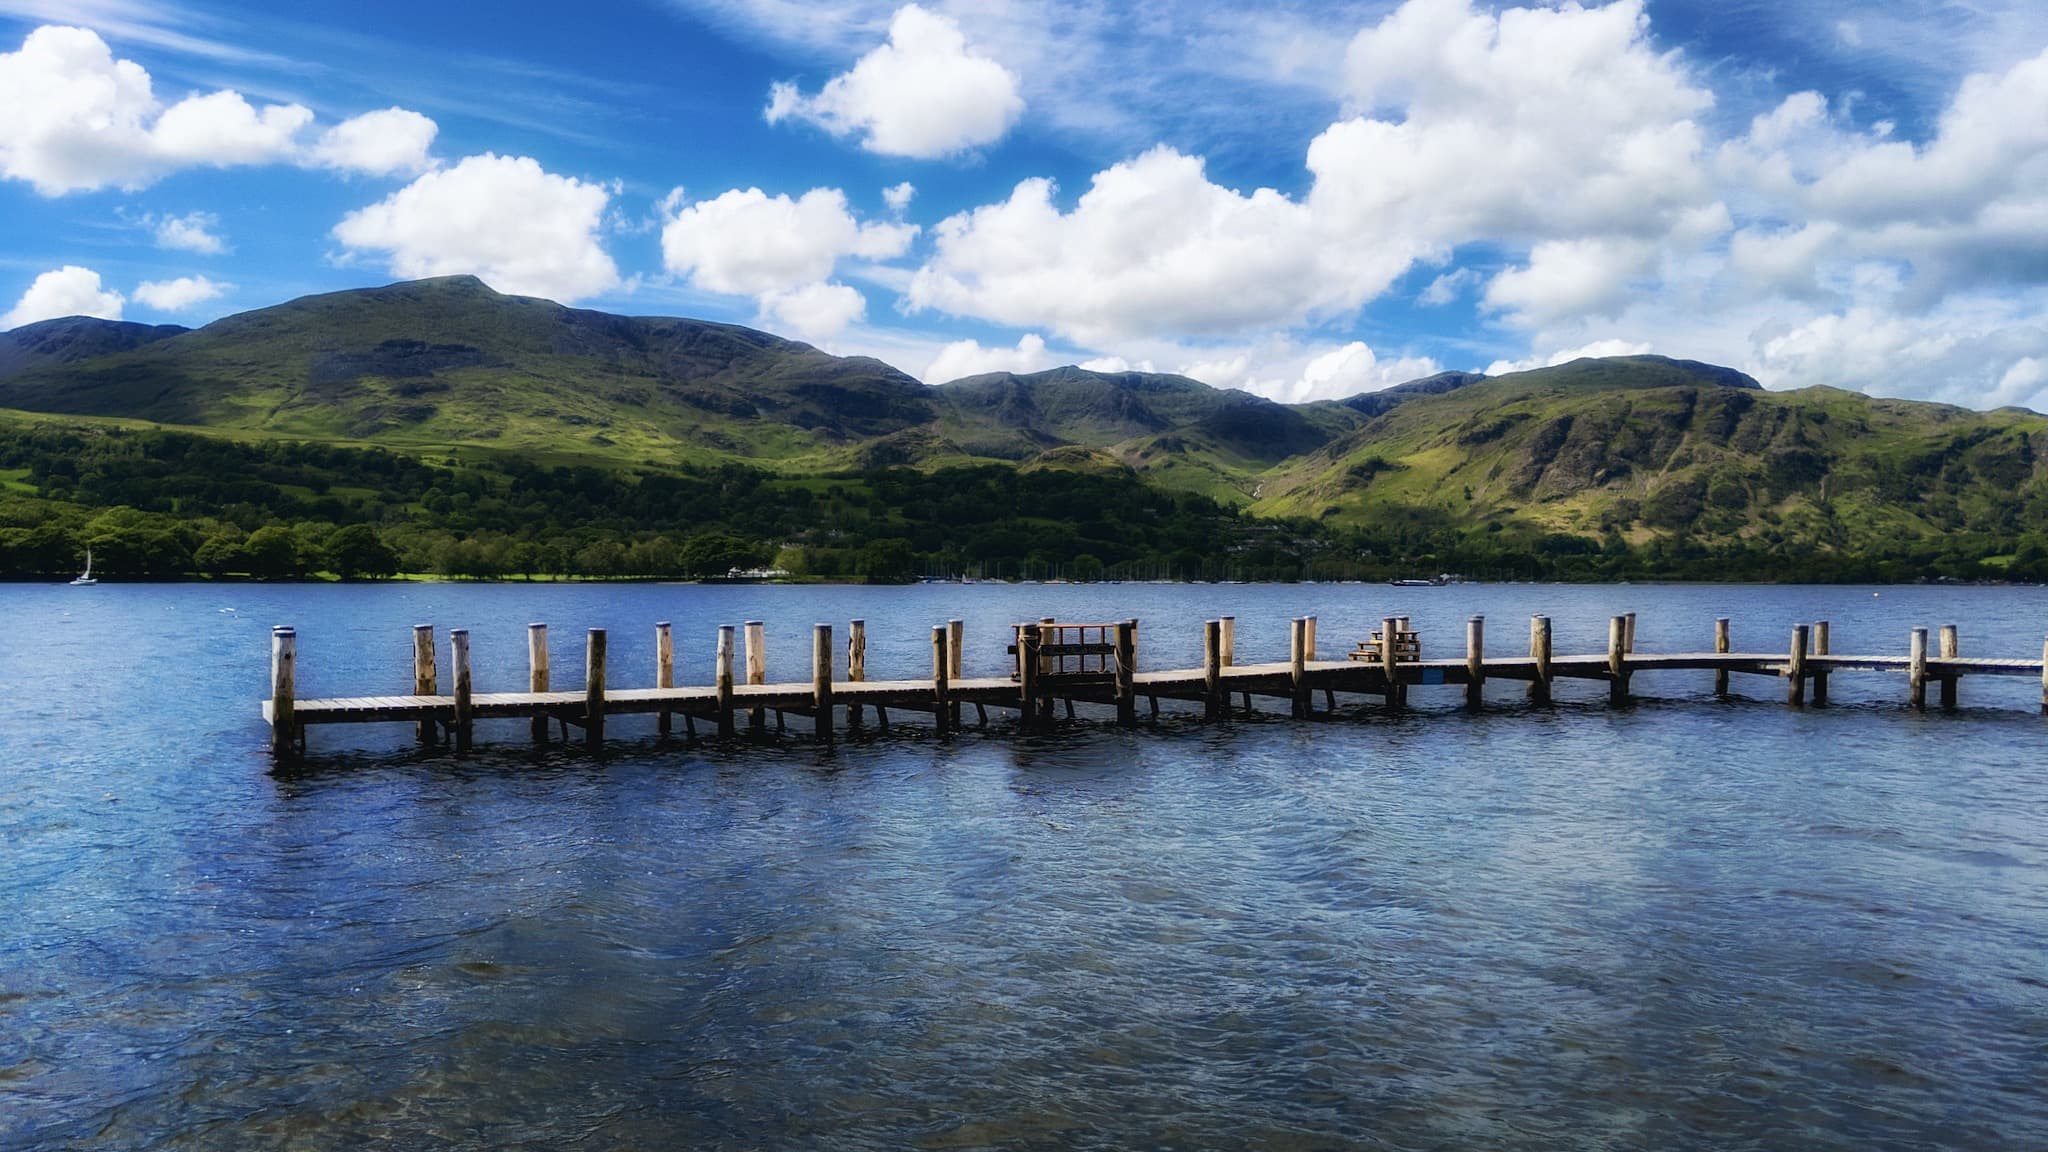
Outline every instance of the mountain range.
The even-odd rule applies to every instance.
[[[1592,359],[1495,377],[1451,372],[1342,400],[1291,405],[1173,375],[1061,368],[1028,375],[990,374],[929,386],[876,359],[842,357],[749,328],[688,319],[621,316],[499,294],[472,277],[450,277],[314,296],[221,319],[196,330],[66,317],[0,333],[0,408],[75,421],[140,420],[233,439],[311,441],[628,469],[745,465],[796,476],[993,463],[1127,476],[1157,488],[1205,495],[1249,513],[1365,530],[1395,525],[1568,541],[1641,547],[1662,540],[1849,549],[1892,538],[1976,531],[2011,541],[2048,523],[2048,417],[2015,408],[1986,412],[1822,388],[1770,392],[1734,369],[1646,355]]]

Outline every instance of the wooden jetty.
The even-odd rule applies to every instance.
[[[587,630],[582,688],[554,690],[546,624],[528,628],[529,675],[526,691],[474,692],[466,628],[449,632],[450,686],[443,695],[433,625],[417,625],[413,633],[414,677],[411,694],[297,700],[297,634],[290,626],[272,632],[271,696],[262,707],[275,757],[292,760],[304,752],[306,728],[322,724],[412,723],[422,744],[448,738],[458,752],[469,750],[478,719],[528,719],[533,740],[547,741],[552,721],[566,740],[573,725],[593,749],[603,744],[607,716],[653,714],[664,738],[679,715],[693,740],[703,719],[723,738],[735,737],[742,712],[751,733],[763,731],[768,715],[808,717],[818,740],[830,743],[838,729],[861,730],[871,709],[878,728],[888,728],[890,711],[928,714],[941,734],[959,728],[964,705],[986,725],[990,708],[1015,710],[1020,730],[1049,729],[1060,705],[1071,720],[1076,702],[1113,707],[1118,724],[1136,725],[1140,697],[1156,719],[1162,700],[1199,703],[1207,719],[1226,720],[1236,699],[1248,713],[1257,699],[1285,701],[1294,718],[1314,716],[1317,695],[1333,711],[1338,693],[1376,697],[1393,709],[1405,706],[1410,687],[1463,686],[1467,707],[1480,708],[1487,680],[1524,681],[1531,702],[1549,703],[1557,679],[1605,681],[1613,704],[1628,702],[1634,673],[1672,670],[1712,671],[1717,694],[1727,695],[1732,674],[1779,678],[1791,706],[1825,705],[1832,674],[1857,671],[1904,674],[1911,708],[1925,709],[1928,683],[1937,685],[1943,708],[1957,707],[1959,680],[1966,675],[2037,677],[2048,716],[2048,641],[2041,660],[1963,657],[1955,625],[1943,626],[1931,652],[1928,628],[1912,628],[1905,655],[1832,654],[1827,621],[1794,626],[1784,651],[1733,652],[1729,619],[1716,620],[1712,651],[1643,654],[1634,650],[1634,613],[1611,617],[1606,652],[1555,655],[1549,616],[1531,617],[1527,655],[1487,656],[1484,616],[1470,617],[1461,658],[1424,660],[1419,636],[1404,618],[1390,617],[1341,659],[1319,659],[1314,615],[1291,620],[1289,661],[1239,665],[1235,659],[1235,618],[1205,621],[1201,666],[1144,672],[1139,668],[1138,620],[1078,624],[1049,619],[1013,625],[1006,655],[1013,657],[1010,676],[971,679],[962,675],[963,622],[933,625],[928,678],[868,680],[865,621],[851,621],[842,664],[830,623],[814,625],[810,681],[768,684],[762,622],[743,624],[744,664],[735,669],[735,627],[719,627],[710,684],[677,686],[671,625],[656,623],[656,663],[652,687],[611,687],[605,629]]]

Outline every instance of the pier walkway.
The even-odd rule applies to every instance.
[[[925,679],[867,680],[865,621],[852,621],[841,662],[828,624],[814,626],[812,680],[767,684],[762,622],[744,624],[744,676],[736,676],[733,626],[720,627],[713,684],[675,686],[670,624],[658,624],[655,686],[608,688],[604,629],[587,632],[583,688],[553,691],[546,624],[530,624],[528,691],[472,692],[466,629],[450,631],[451,691],[442,694],[432,625],[414,627],[414,682],[411,694],[296,700],[297,631],[281,626],[272,633],[272,695],[261,705],[276,757],[289,760],[304,753],[306,729],[314,725],[411,722],[425,744],[445,738],[467,751],[477,719],[529,719],[533,740],[549,740],[552,722],[566,739],[572,725],[593,748],[602,744],[606,716],[653,714],[664,737],[679,716],[692,738],[701,719],[729,738],[743,721],[752,731],[790,715],[808,717],[819,740],[830,742],[840,727],[859,729],[869,713],[886,729],[891,711],[929,715],[941,732],[957,729],[965,706],[985,725],[989,708],[1011,709],[1027,731],[1052,724],[1057,704],[1072,718],[1076,702],[1115,707],[1118,723],[1135,724],[1140,698],[1157,717],[1161,700],[1201,703],[1209,720],[1229,716],[1234,701],[1251,711],[1256,699],[1285,700],[1295,718],[1312,716],[1318,694],[1334,710],[1338,693],[1378,697],[1390,707],[1403,707],[1412,687],[1463,686],[1468,707],[1479,708],[1486,680],[1526,681],[1530,700],[1547,704],[1555,679],[1603,681],[1614,704],[1627,702],[1633,673],[1672,670],[1712,671],[1717,692],[1727,694],[1731,674],[1781,678],[1791,705],[1826,704],[1830,676],[1844,671],[1904,674],[1911,708],[1925,708],[1927,684],[1937,685],[1943,707],[1956,706],[1959,680],[1971,674],[2039,679],[2043,712],[2048,715],[2048,642],[2040,659],[1966,658],[1960,654],[1956,628],[1945,625],[1932,652],[1927,628],[1912,629],[1905,655],[1831,654],[1827,622],[1795,626],[1782,653],[1732,652],[1727,618],[1715,621],[1715,651],[1643,654],[1634,650],[1634,615],[1612,616],[1605,653],[1552,655],[1550,618],[1531,617],[1527,655],[1487,656],[1484,617],[1469,619],[1463,658],[1420,660],[1420,639],[1403,618],[1390,618],[1343,659],[1317,659],[1315,616],[1291,620],[1289,661],[1239,665],[1234,658],[1235,619],[1205,621],[1201,666],[1144,672],[1137,667],[1139,622],[1073,623],[1048,619],[1014,626],[1008,652],[1017,671],[1004,678],[961,677],[962,622],[955,620],[932,628],[933,675]]]

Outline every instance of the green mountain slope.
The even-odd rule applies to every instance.
[[[33,366],[0,382],[0,406],[61,413],[135,417],[175,424],[415,446],[483,445],[534,453],[621,459],[782,459],[824,451],[931,421],[934,409],[924,385],[877,360],[835,358],[807,345],[741,327],[688,320],[622,317],[496,293],[472,277],[452,277],[310,297],[240,315],[117,354],[60,366]]]
[[[1969,531],[2014,534],[2048,519],[2048,416],[2010,409],[1987,413],[1820,388],[1774,393],[1724,369],[1637,357],[1591,361],[1503,377],[1404,402],[1353,434],[1272,473],[1254,510],[1269,515],[1300,515],[1352,527],[1399,521],[1625,541],[1637,547],[1663,537],[1697,544],[1742,542],[1859,549],[1898,537]]]
[[[15,464],[0,461],[0,498],[72,501],[87,507],[158,500],[142,480],[104,481],[63,463],[67,451],[112,467],[105,440],[143,420],[252,444],[298,441],[390,449],[434,468],[479,468],[499,479],[461,482],[476,500],[526,481],[535,466],[594,466],[635,485],[741,467],[793,503],[729,529],[807,539],[792,525],[886,541],[890,526],[926,522],[927,513],[885,504],[944,490],[897,475],[1059,474],[1033,490],[1163,491],[1283,523],[1259,538],[1288,540],[1284,554],[1386,571],[1425,566],[1525,573],[1772,573],[1772,566],[1939,554],[1998,564],[2048,562],[2048,417],[2015,409],[1987,413],[1823,389],[1769,393],[1739,371],[1653,356],[1592,359],[1499,377],[1450,372],[1337,402],[1288,405],[1174,376],[1080,370],[979,376],[931,388],[878,361],[841,357],[744,327],[680,319],[624,317],[498,294],[473,278],[455,277],[310,297],[186,330],[67,318],[0,334],[0,407],[41,414],[0,417],[0,431],[18,437]],[[454,524],[428,481],[387,490],[375,459],[322,476],[325,485],[243,503],[340,522]],[[998,563],[1058,564],[1061,552],[1110,552],[1115,533],[1083,532],[1091,509],[1079,507],[996,548]],[[238,505],[217,500],[265,450],[217,457],[218,478],[187,466],[163,514],[225,516]],[[920,554],[976,562],[928,532],[914,540]],[[1225,564],[1213,540],[1183,550]],[[1256,570],[1284,570],[1291,561],[1274,552]]]

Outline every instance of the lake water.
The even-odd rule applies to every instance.
[[[1795,621],[1830,618],[1835,652],[1904,652],[1909,627],[1959,622],[1966,654],[2038,656],[2048,623],[2048,589],[1217,585],[1208,587],[110,586],[0,589],[0,1148],[409,1148],[2048,1148],[2048,736],[2036,682],[1966,679],[1961,713],[1909,713],[1901,677],[1838,675],[1830,709],[1787,709],[1778,681],[1736,679],[1747,700],[1715,701],[1709,673],[1638,674],[1639,705],[1610,711],[1601,685],[1561,683],[1558,707],[1532,710],[1506,682],[1471,716],[1456,689],[1418,689],[1399,718],[1358,700],[1329,719],[1202,725],[1174,706],[1160,726],[1127,733],[1099,721],[1030,739],[997,728],[941,740],[917,725],[819,750],[799,718],[770,746],[659,747],[645,718],[615,720],[607,756],[527,748],[523,723],[480,724],[477,755],[416,751],[405,728],[314,729],[307,771],[273,776],[259,715],[272,624],[299,628],[301,696],[406,691],[413,622],[472,628],[478,691],[524,687],[526,622],[551,622],[558,688],[580,684],[582,628],[610,628],[614,686],[652,683],[653,621],[675,621],[680,681],[706,683],[717,624],[767,620],[771,679],[807,679],[811,622],[868,620],[871,678],[926,671],[932,623],[964,617],[969,675],[1002,671],[1003,626],[1016,618],[1141,618],[1142,666],[1194,666],[1204,617],[1235,613],[1240,660],[1284,659],[1288,617],[1316,612],[1326,654],[1391,613],[1415,618],[1430,657],[1461,653],[1465,616],[1485,612],[1497,651],[1523,650],[1531,611],[1553,614],[1559,653],[1602,651],[1609,614],[1637,610],[1641,651],[1707,648],[1714,616],[1733,616],[1737,649],[1781,650]]]

